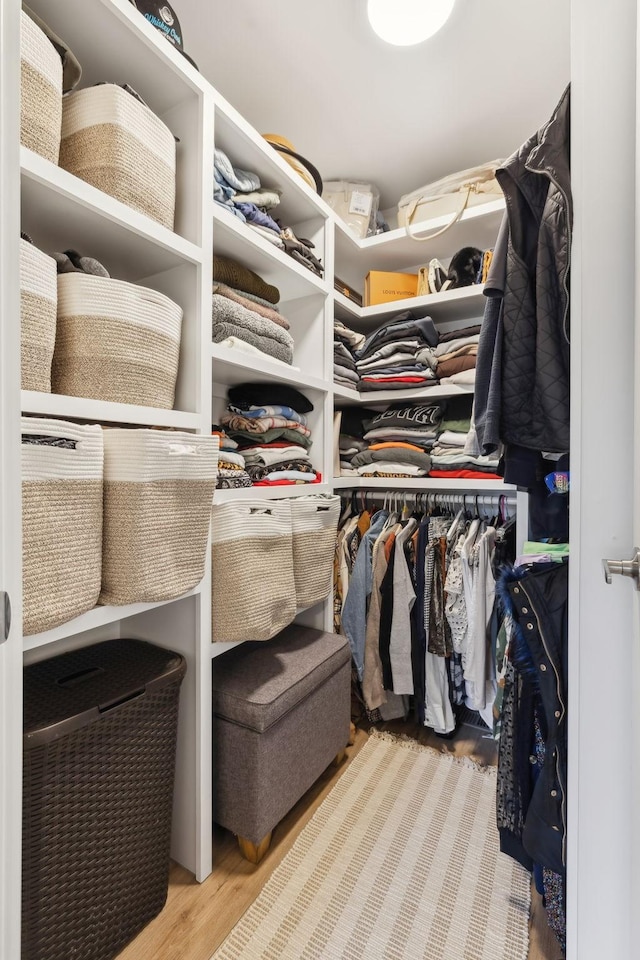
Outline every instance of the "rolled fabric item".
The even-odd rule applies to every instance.
[[[288,320],[277,311],[271,308],[262,305],[254,300],[250,299],[235,291],[224,283],[213,282],[212,293],[215,295],[219,295],[238,303],[246,309],[257,313],[266,319],[269,319],[286,330],[291,329]]]
[[[232,288],[253,294],[273,304],[278,303],[280,299],[280,291],[274,286],[267,283],[257,274],[233,260],[225,257],[213,255],[213,280],[226,284]]]
[[[304,414],[311,412],[314,408],[313,403],[303,394],[295,388],[286,384],[267,382],[269,383],[247,383],[235,385],[228,389],[228,400],[240,409],[247,409],[254,406],[277,404],[291,407],[299,413]]]

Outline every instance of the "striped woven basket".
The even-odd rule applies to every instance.
[[[161,601],[175,598],[195,587],[203,577],[213,495],[217,478],[218,438],[177,432],[141,429],[107,429],[104,433],[105,459],[104,484],[104,524],[101,604],[114,604]]]
[[[291,533],[291,509],[289,501],[267,501],[260,498],[214,505],[212,516],[212,638],[213,642],[252,641],[267,641],[294,620],[296,612],[296,602]]]
[[[21,389],[51,393],[51,368],[55,342],[57,298],[56,262],[30,243],[20,238],[21,346]]]
[[[60,166],[106,193],[172,230],[174,226],[176,154],[175,140],[170,130],[148,107],[122,88],[113,84],[103,84],[67,94],[63,99],[62,136],[60,151]]]
[[[169,409],[173,408],[179,357],[182,309],[166,296],[154,290],[121,281],[78,273],[58,276],[58,324],[52,372],[53,392],[62,394]]]
[[[63,71],[61,57],[42,30],[21,10],[21,34],[20,43],[21,65],[21,127],[20,138],[23,145],[54,163],[58,163],[61,139]]]
[[[28,635],[50,629],[75,617],[94,607],[98,599],[101,575],[103,443],[101,427],[83,426],[65,421],[36,418],[21,418],[22,448],[23,566],[23,633]],[[38,438],[38,442],[28,442],[29,438]]]
[[[340,512],[340,497],[331,495],[311,495],[291,499],[291,506],[293,543],[293,559],[297,608],[309,607],[325,599],[331,591],[333,583],[333,567],[337,528]]]

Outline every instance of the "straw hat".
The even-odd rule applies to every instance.
[[[282,136],[275,134],[263,134],[264,139],[272,145],[283,157],[290,165],[318,195],[322,195],[322,179],[318,171],[312,163],[296,152],[291,142]]]

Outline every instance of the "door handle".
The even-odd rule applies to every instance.
[[[11,625],[11,606],[9,594],[4,591],[0,591],[0,644],[3,643],[8,639]]]
[[[627,561],[609,560],[605,559],[602,561],[606,583],[611,584],[613,575],[620,575],[634,579],[636,585],[636,589],[640,590],[640,550],[636,547],[634,550],[634,555],[631,560]]]

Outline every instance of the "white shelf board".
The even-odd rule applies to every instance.
[[[82,65],[82,88],[100,81],[119,82],[126,80],[136,90],[155,113],[161,114],[183,102],[188,95],[206,89],[206,80],[136,9],[128,0],[99,0],[91,4],[90,23],[88,19],[86,0],[33,0],[30,6],[70,47]]]
[[[46,254],[71,248],[77,249],[100,260],[112,275],[120,279],[134,281],[186,263],[200,264],[204,261],[201,248],[26,148],[21,146],[21,206],[22,228]]]
[[[344,272],[360,274],[363,282],[366,275],[370,270],[401,271],[406,268],[426,264],[433,258],[447,259],[464,246],[474,246],[484,250],[494,246],[505,208],[504,199],[500,198],[483,204],[468,208],[458,223],[435,239],[418,242],[408,236],[404,227],[371,237],[362,239],[354,237],[344,222],[336,217],[336,274],[342,277]],[[410,227],[412,235],[428,236],[450,223],[451,215],[444,215]]]
[[[333,387],[334,399],[341,401],[344,400],[354,404],[360,404],[361,400],[361,394],[357,391],[346,388],[334,382]]]
[[[278,287],[283,301],[295,299],[315,294],[327,295],[329,291],[328,283],[243,223],[233,214],[225,210],[218,204],[214,204],[214,254],[230,257],[258,273],[264,280]]]
[[[263,358],[240,350],[213,343],[212,347],[213,375],[214,383],[228,386],[249,381],[254,382],[261,380],[290,384],[301,389],[309,389],[326,393],[332,388],[329,382],[267,357]]]
[[[211,657],[214,659],[231,649],[240,645],[247,641],[238,641],[234,642],[219,642],[221,643],[212,642],[211,647]]]
[[[317,218],[328,220],[334,219],[333,211],[293,169],[283,158],[240,114],[218,91],[214,90],[215,112],[215,133],[216,147],[224,151],[233,164],[258,174],[263,187],[281,188],[283,192],[281,202],[277,209],[277,216],[286,225],[294,227],[298,223]]]
[[[474,395],[473,387],[453,386],[434,386],[425,388],[402,390],[374,391],[359,393],[359,403],[364,406],[371,406],[386,405],[399,402],[419,403],[423,401],[436,400],[465,395]]]
[[[232,502],[237,500],[258,499],[276,500],[313,494],[330,494],[332,491],[330,483],[323,482],[312,484],[293,484],[289,486],[258,487],[216,490],[214,494],[214,506],[219,504]]]
[[[21,409],[23,414],[34,414],[46,417],[63,417],[94,422],[117,423],[167,427],[185,430],[195,430],[201,426],[201,419],[198,414],[173,410],[166,410],[123,403],[113,403],[64,395],[44,393],[33,391],[21,391]]]
[[[333,479],[333,486],[334,490],[347,489],[365,489],[431,491],[469,491],[490,493],[495,492],[499,493],[509,491],[515,492],[517,488],[513,485],[507,484],[501,481],[489,480],[437,479],[429,477],[423,478],[383,478],[339,477]]]
[[[197,594],[200,590],[200,585],[185,594],[172,600],[163,601],[155,603],[137,603],[120,606],[97,606],[85,613],[59,626],[44,632],[23,637],[23,650],[30,650],[36,649],[66,638],[71,637],[95,628],[118,622],[123,619],[137,615]]]
[[[437,323],[449,322],[477,318],[482,319],[484,308],[483,286],[479,284],[442,293],[406,299],[362,308],[358,307],[341,294],[334,294],[335,316],[360,331],[372,331],[397,314],[407,310],[413,310],[429,316]]]

